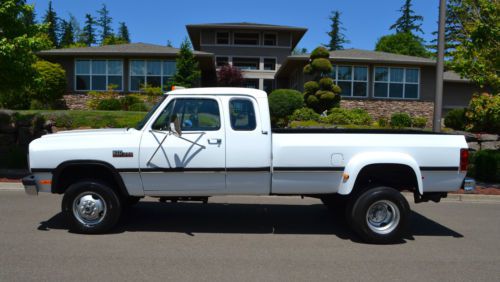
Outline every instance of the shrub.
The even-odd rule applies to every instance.
[[[0,108],[15,109],[28,109],[30,106],[30,93],[26,90],[18,91],[6,90],[0,92]]]
[[[474,95],[470,102],[469,107],[466,113],[467,121],[466,129],[477,132],[483,132],[500,133],[500,95],[492,95],[484,93],[480,95]]]
[[[353,110],[338,108],[334,108],[330,110],[330,114],[326,117],[321,118],[322,121],[326,123],[342,125],[371,125],[372,120],[371,116],[365,110],[361,109],[351,109]]]
[[[41,61],[35,62],[34,67],[37,73],[34,79],[34,84],[31,90],[31,95],[33,99],[38,101],[47,108],[52,108],[52,104],[53,104],[58,100],[62,98],[66,90],[66,74],[64,69],[58,64],[52,63],[45,61]]]
[[[474,158],[475,176],[478,180],[494,182],[500,182],[500,150],[483,150],[476,153]]]
[[[319,80],[319,85],[322,90],[324,90],[331,91],[334,85],[334,82],[332,78],[328,77],[324,77]]]
[[[427,123],[427,117],[417,116],[412,118],[412,126],[418,128],[425,128],[425,127]]]
[[[388,121],[386,117],[380,117],[377,121],[378,126],[381,127],[386,127],[388,125]]]
[[[130,111],[145,112],[149,111],[148,107],[142,102],[140,102],[131,105],[128,110]]]
[[[243,85],[244,84],[244,80],[242,72],[239,67],[234,67],[230,65],[223,65],[217,72],[217,85],[223,87],[239,87]]]
[[[332,65],[329,59],[323,58],[316,58],[318,59],[314,59],[311,63],[312,68],[323,73],[330,73],[332,70]]]
[[[456,130],[465,130],[466,122],[466,110],[464,109],[453,109],[446,114],[444,121],[445,126]]]
[[[121,105],[121,109],[126,111],[130,110],[130,107],[134,104],[141,103],[143,102],[141,99],[134,95],[126,95],[120,99],[119,100],[119,101]]]
[[[87,102],[87,106],[91,109],[93,110],[97,109],[99,104],[101,100],[114,99],[118,99],[118,95],[119,93],[115,90],[117,86],[112,84],[108,85],[108,89],[105,91],[90,91],[87,93],[90,98]]]
[[[314,60],[314,59],[321,58],[329,58],[329,51],[324,47],[316,47],[311,53],[310,58]]]
[[[314,70],[313,69],[311,65],[312,64],[309,64],[305,65],[303,69],[303,73],[308,74],[312,74]]]
[[[313,94],[315,93],[319,90],[319,86],[318,82],[314,81],[309,81],[304,84],[304,90],[306,93]]]
[[[122,109],[122,105],[120,101],[121,100],[110,98],[112,99],[104,99],[100,101],[97,107],[97,110],[102,110],[115,111],[120,110]]]
[[[271,116],[274,120],[280,119],[284,119],[285,122],[287,122],[288,117],[296,110],[303,107],[304,103],[303,96],[300,92],[292,89],[277,89],[272,92],[268,97],[269,101],[269,105]]]
[[[409,114],[405,113],[394,113],[391,117],[390,125],[393,127],[398,128],[411,127],[412,123],[412,120]]]
[[[290,116],[290,120],[295,121],[307,121],[311,120],[315,121],[319,121],[320,115],[318,114],[313,110],[309,108],[302,108],[294,111],[294,113]]]

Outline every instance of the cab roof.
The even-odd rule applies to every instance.
[[[251,96],[257,98],[267,98],[267,93],[261,90],[248,88],[226,87],[208,87],[204,88],[194,88],[178,89],[165,93],[168,95],[227,95],[246,95]]]

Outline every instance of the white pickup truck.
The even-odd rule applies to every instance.
[[[82,233],[103,233],[115,225],[124,207],[136,203],[144,196],[157,197],[161,200],[204,200],[213,195],[299,195],[319,198],[331,210],[343,213],[355,232],[364,240],[375,243],[388,243],[401,238],[408,223],[409,205],[400,192],[404,190],[412,191],[416,202],[432,200],[437,202],[449,192],[459,189],[463,183],[467,167],[467,144],[463,136],[412,131],[325,129],[272,129],[267,96],[264,91],[239,88],[197,88],[169,91],[135,128],[68,131],[47,135],[33,141],[29,147],[30,175],[22,179],[27,194],[42,192],[63,194],[62,209],[67,216],[73,230]]]

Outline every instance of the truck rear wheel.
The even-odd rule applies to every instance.
[[[121,213],[121,203],[115,191],[103,183],[91,181],[83,181],[71,184],[65,192],[62,203],[62,210],[70,224],[70,230],[80,233],[90,234],[103,233],[111,229],[117,222]]]
[[[366,190],[353,200],[347,211],[347,219],[356,233],[364,240],[370,243],[382,244],[393,243],[401,240],[406,230],[410,211],[409,204],[400,192],[395,189],[388,187],[377,187],[375,188]]]

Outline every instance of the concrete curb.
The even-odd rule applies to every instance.
[[[447,198],[442,199],[442,201],[447,202],[491,202],[500,203],[500,195],[491,195],[469,194],[455,194],[449,193]],[[22,183],[14,182],[0,182],[0,191],[19,191],[24,189]],[[413,194],[409,192],[403,192],[403,194],[408,201],[413,203]],[[269,196],[272,197],[281,197],[279,196]]]

